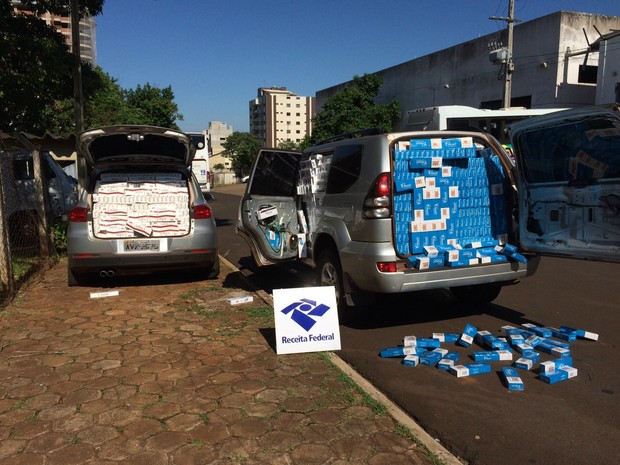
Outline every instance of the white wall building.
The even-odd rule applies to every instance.
[[[511,105],[529,108],[562,108],[594,104],[596,99],[599,53],[588,46],[603,35],[620,30],[620,17],[561,11],[534,20],[514,25],[513,61],[515,66],[512,81]],[[373,73],[383,78],[383,85],[376,100],[380,104],[386,104],[394,100],[399,102],[403,116],[400,127],[405,126],[404,115],[407,110],[442,105],[462,105],[494,109],[501,108],[505,81],[501,77],[501,65],[491,63],[489,56],[489,43],[507,43],[507,31],[503,30]],[[328,97],[337,93],[347,82],[317,92],[317,112]],[[608,53],[614,53],[616,69],[619,61],[615,39],[606,41]]]

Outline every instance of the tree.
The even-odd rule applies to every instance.
[[[171,86],[162,89],[150,85],[148,82],[143,86],[138,85],[135,90],[131,89],[123,92],[128,106],[136,111],[139,116],[141,124],[146,124],[178,129],[176,122],[178,120],[183,120],[183,116],[179,113],[177,104],[173,102],[174,96]]]
[[[341,134],[371,128],[378,128],[385,132],[392,131],[395,122],[400,116],[400,110],[398,102],[394,101],[387,105],[380,105],[375,103],[375,99],[383,82],[380,76],[365,73],[362,77],[354,76],[353,81],[340,92],[328,99],[323,106],[321,111],[313,118],[314,126],[311,140],[315,142]]]
[[[12,0],[0,0],[0,131],[24,130],[43,133],[50,108],[58,101],[72,96],[73,89],[72,70],[75,65],[75,57],[70,53],[63,36],[36,16],[14,12]],[[38,14],[48,11],[57,14],[69,14],[71,0],[22,0],[23,7]],[[78,0],[81,15],[97,15],[102,11],[104,0]]]
[[[242,175],[250,169],[258,153],[262,146],[262,141],[251,134],[246,132],[239,132],[235,131],[231,135],[227,137],[226,141],[222,144],[225,150],[221,153],[224,156],[231,159],[233,169],[241,171]]]
[[[306,135],[303,139],[297,142],[290,140],[283,141],[278,144],[278,148],[285,150],[298,151],[302,151],[311,145],[310,137]]]

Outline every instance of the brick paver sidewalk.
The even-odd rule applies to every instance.
[[[118,282],[119,296],[92,300],[89,293],[106,289],[81,287],[69,288],[66,284],[66,264],[63,260],[38,278],[0,313],[0,463],[37,465],[106,464],[158,465],[209,464],[425,464],[433,462],[405,428],[386,413],[384,406],[372,400],[322,354],[276,355],[272,347],[274,336],[272,308],[255,295],[254,302],[231,307],[225,299],[249,294],[235,271],[223,266],[218,280],[187,282],[153,282],[153,278]]]

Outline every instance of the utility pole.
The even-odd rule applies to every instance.
[[[505,62],[505,79],[503,99],[503,108],[510,108],[511,104],[512,82],[512,75],[514,70],[513,53],[513,30],[515,21],[518,22],[522,21],[514,18],[514,0],[509,0],[509,12],[508,17],[497,17],[493,16],[488,19],[504,21],[507,23],[507,36],[508,34],[507,42],[507,54]]]

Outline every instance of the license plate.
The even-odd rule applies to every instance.
[[[129,253],[140,252],[160,252],[160,240],[136,239],[132,239],[130,240],[123,240],[123,252]]]

